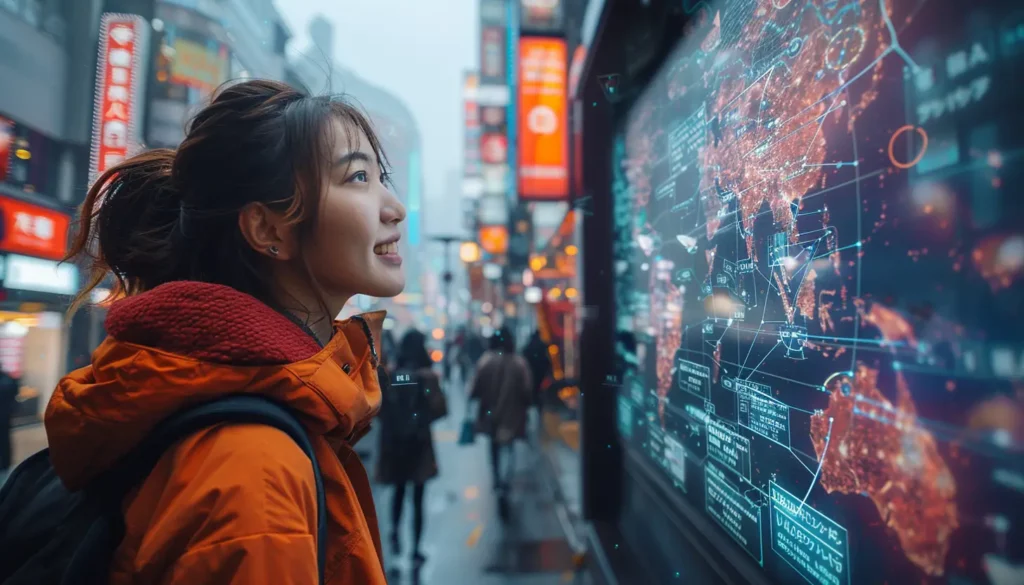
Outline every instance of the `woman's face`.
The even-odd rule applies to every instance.
[[[377,297],[394,297],[404,289],[405,279],[400,252],[400,222],[405,219],[406,209],[384,182],[383,171],[369,140],[363,131],[336,119],[333,123],[334,146],[324,182],[324,194],[321,205],[319,221],[314,231],[312,244],[307,249],[308,265],[323,288],[329,302],[339,311],[346,300],[357,293]]]

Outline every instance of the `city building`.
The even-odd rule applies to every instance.
[[[145,141],[149,147],[174,147],[183,140],[186,122],[218,86],[230,80],[257,78],[284,80],[285,74],[285,49],[291,34],[270,0],[231,0],[220,2],[192,0],[157,0],[153,25],[155,51],[150,60],[150,68]]]
[[[99,164],[114,163],[135,147],[176,146],[183,137],[187,117],[216,87],[227,80],[254,77],[284,79],[286,47],[290,34],[270,0],[0,0],[0,88],[0,254],[0,366],[20,379],[23,392],[16,417],[26,422],[37,421],[50,391],[65,372],[88,363],[88,356],[102,338],[104,310],[97,306],[80,311],[69,324],[64,314],[70,297],[79,289],[83,265],[59,264],[66,252],[75,206],[82,201]],[[98,66],[105,67],[116,51],[104,43],[108,32],[104,13],[134,15],[136,37],[131,43],[131,82],[102,93],[105,99],[117,99],[131,111],[131,122],[119,126],[104,123],[99,143],[115,142],[122,150],[114,153],[91,148],[99,120],[96,83]]]
[[[56,382],[64,372],[68,333],[63,314],[68,298],[78,289],[79,275],[76,265],[58,263],[65,253],[74,206],[84,194],[88,175],[93,73],[96,59],[95,49],[101,0],[66,2],[35,0],[1,0],[0,5],[0,44],[4,56],[0,61],[0,181],[0,339],[0,367],[20,380],[22,390],[15,418],[20,421],[35,421]]]
[[[408,108],[396,96],[368,82],[342,66],[334,57],[334,29],[332,24],[323,17],[315,17],[309,26],[310,46],[293,54],[289,60],[289,68],[286,79],[293,84],[315,94],[329,93],[343,95],[367,113],[378,134],[391,166],[391,176],[394,190],[407,209],[407,219],[402,225],[402,252],[407,279],[406,291],[397,298],[382,304],[375,299],[357,298],[349,309],[354,311],[375,308],[387,308],[399,321],[409,322],[421,316],[423,284],[422,255],[427,237],[423,233],[423,180],[421,140],[417,124]]]

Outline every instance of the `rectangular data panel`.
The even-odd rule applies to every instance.
[[[850,585],[848,534],[847,530],[808,505],[803,505],[801,500],[780,487],[774,482],[770,482],[771,543],[774,552],[811,583],[818,585]]]
[[[786,447],[791,447],[789,412],[789,407],[781,402],[769,396],[745,387],[746,381],[737,380],[738,398],[738,421],[741,426]]]
[[[749,480],[751,467],[750,458],[750,440],[740,435],[735,430],[710,417],[707,427],[707,448],[709,456],[743,478]]]
[[[710,369],[706,366],[687,360],[677,357],[676,362],[678,370],[678,382],[680,389],[688,392],[705,400],[710,400]]]
[[[680,442],[670,435],[666,435],[665,440],[665,460],[670,475],[677,485],[685,490],[686,475],[685,454],[684,446]]]
[[[760,507],[747,499],[730,483],[725,478],[725,473],[709,463],[705,468],[706,498],[706,512],[735,540],[755,559],[763,566],[762,518]]]

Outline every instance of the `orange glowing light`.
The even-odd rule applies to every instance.
[[[571,244],[565,247],[565,251],[566,255],[571,256],[576,256],[578,253],[578,247],[574,245]]]
[[[438,363],[443,359],[443,351],[436,349],[431,352],[430,357],[433,362]]]
[[[531,269],[535,272],[539,271],[544,268],[547,264],[547,259],[543,256],[534,256],[530,258],[530,265]]]
[[[578,296],[578,292],[577,289],[570,287],[565,290],[565,296],[569,299],[574,299]]]
[[[444,330],[441,328],[435,328],[432,332],[432,337],[436,340],[440,340],[444,338]]]

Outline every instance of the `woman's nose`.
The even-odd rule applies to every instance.
[[[381,221],[386,224],[399,223],[405,219],[406,215],[406,209],[402,202],[394,195],[389,191],[385,198],[381,214]]]

